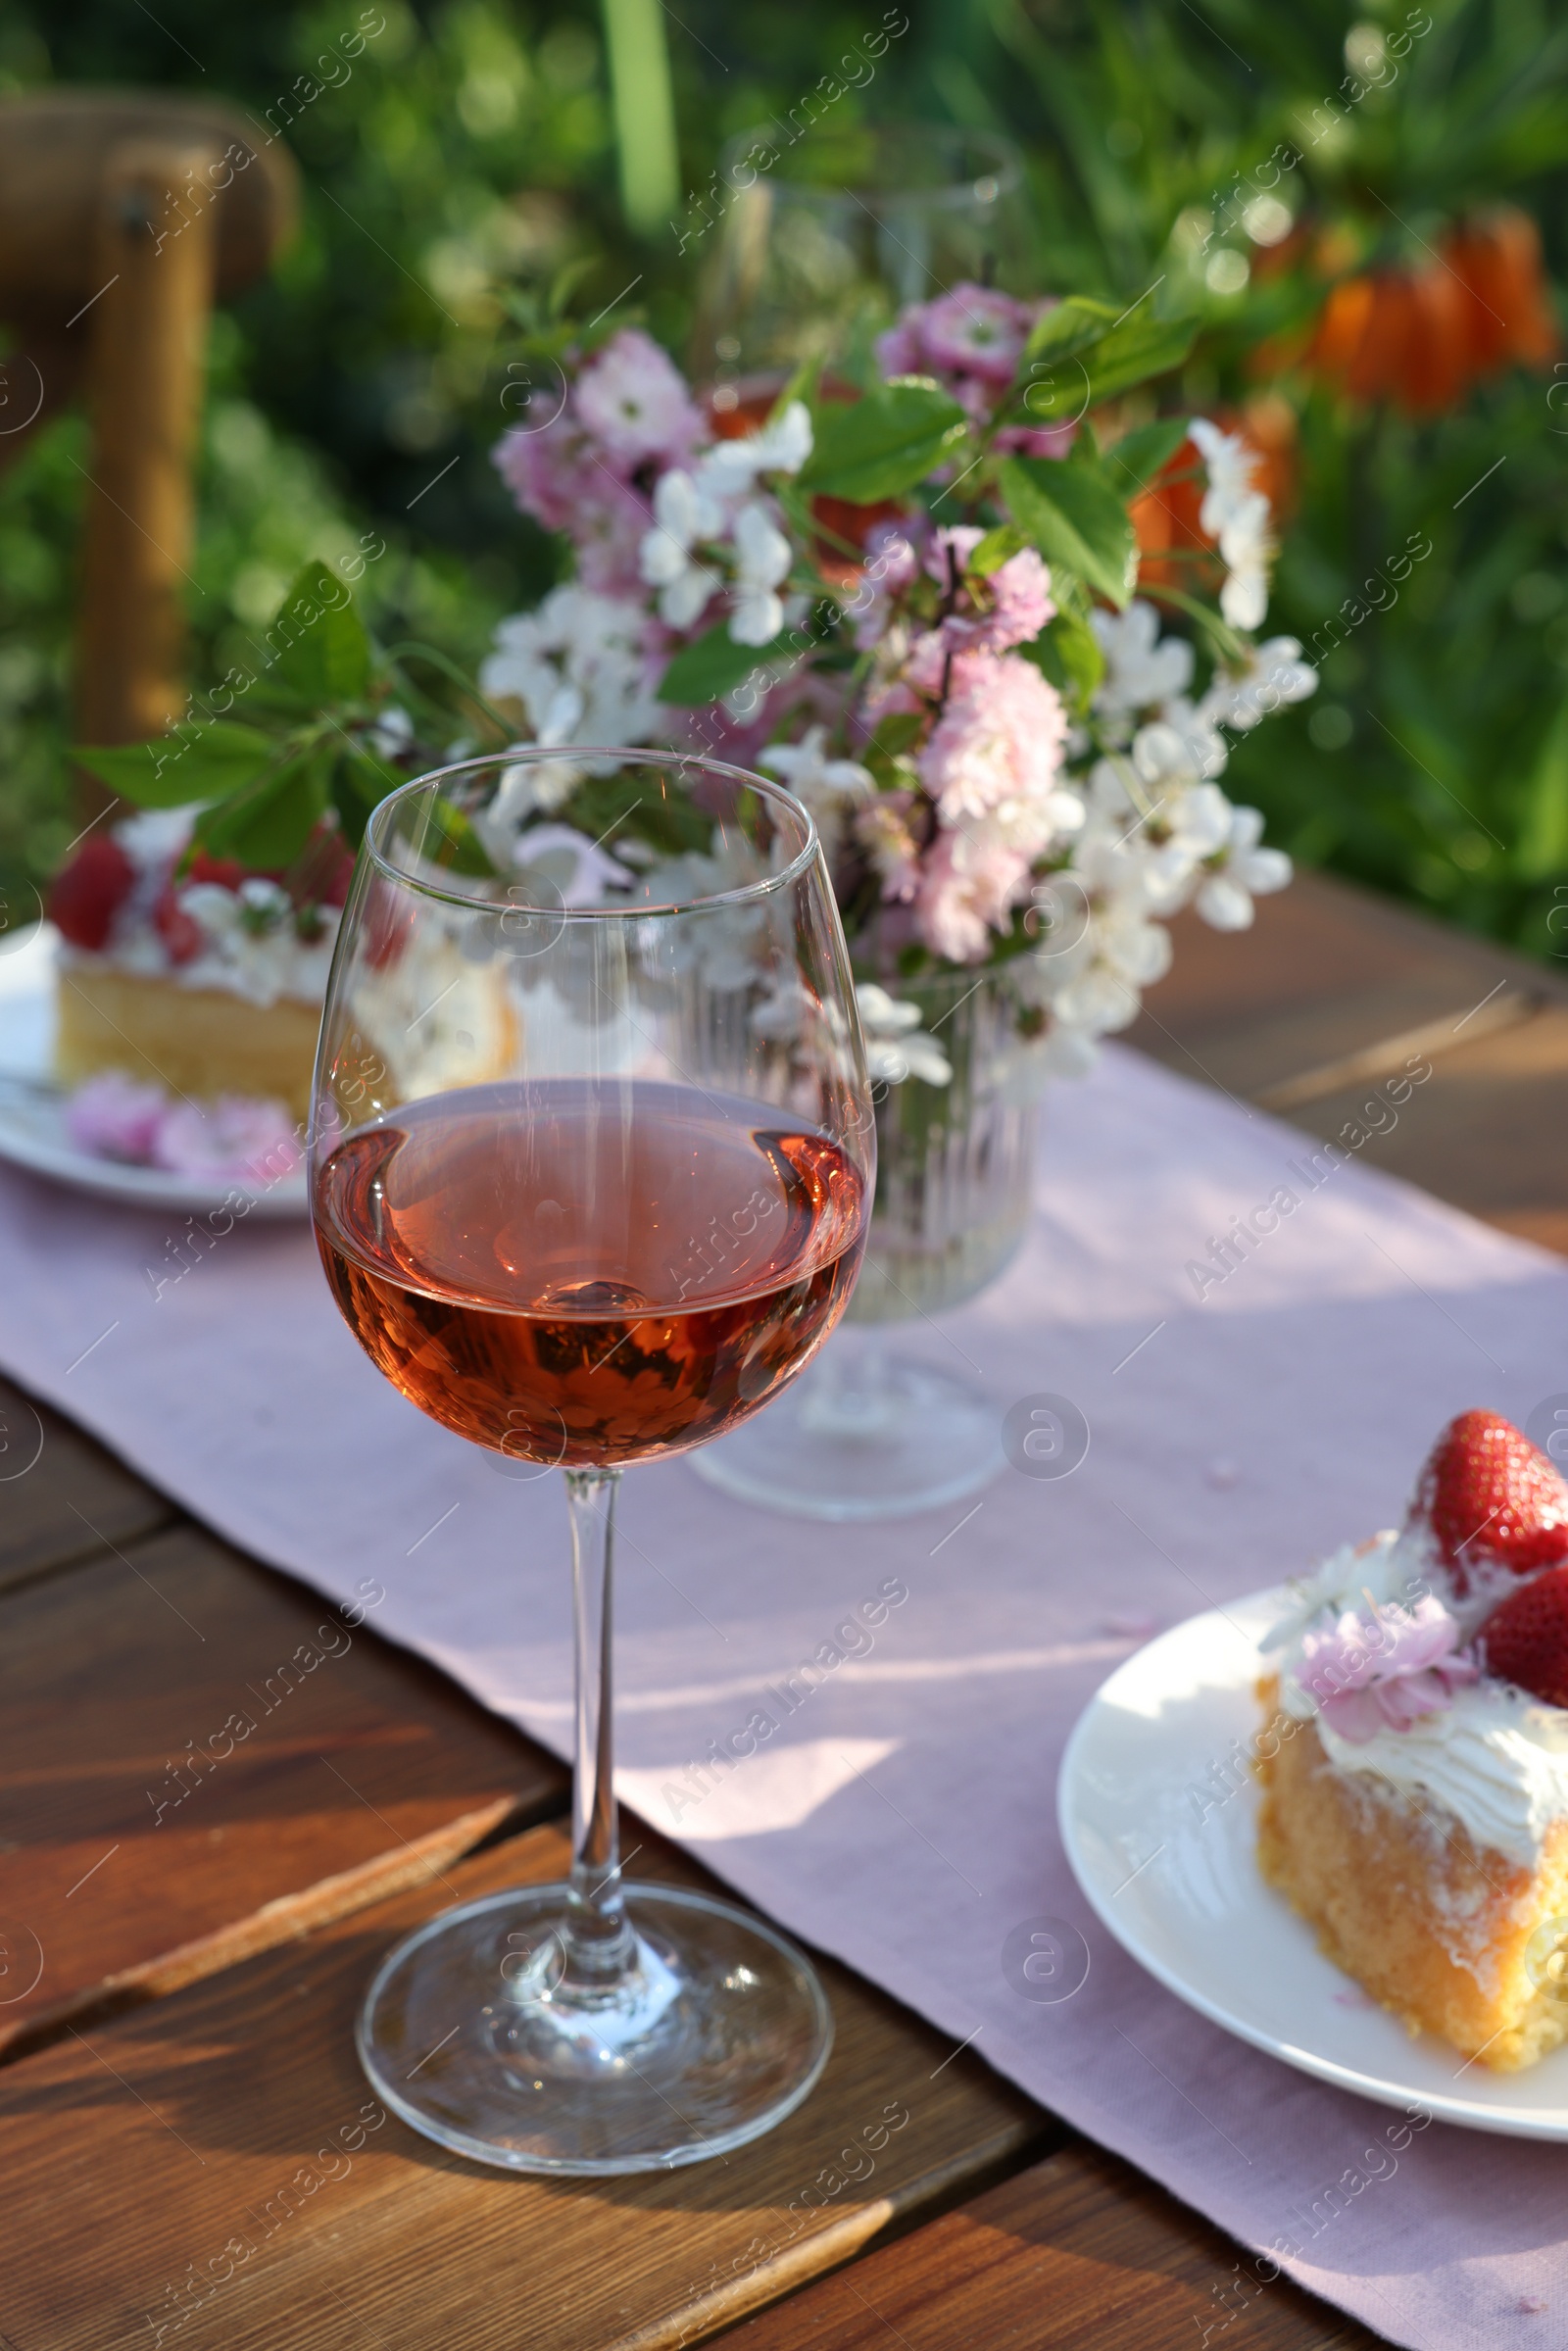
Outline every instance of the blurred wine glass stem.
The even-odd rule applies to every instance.
[[[636,1969],[636,1940],[624,1914],[613,1784],[612,1724],[612,1545],[614,1505],[621,1472],[614,1468],[565,1471],[571,1534],[575,1654],[575,1763],[573,1792],[573,1843],[564,1974],[556,1998],[610,1989]]]
[[[889,1432],[899,1415],[901,1400],[891,1380],[888,1350],[879,1332],[856,1331],[846,1324],[836,1335],[836,1344],[824,1349],[803,1382],[799,1415],[801,1425],[812,1433],[844,1440],[874,1438]]]

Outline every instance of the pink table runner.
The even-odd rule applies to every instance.
[[[1062,1856],[1053,1815],[1056,1765],[1068,1730],[1096,1684],[1152,1630],[1301,1569],[1320,1550],[1398,1518],[1417,1462],[1446,1415],[1485,1402],[1520,1421],[1568,1379],[1568,1266],[1468,1220],[1358,1160],[1326,1173],[1298,1134],[1117,1051],[1086,1086],[1052,1096],[1034,1232],[1007,1279],[942,1329],[914,1324],[910,1349],[981,1370],[1001,1408],[1041,1390],[1067,1395],[1090,1420],[1094,1443],[1077,1474],[1053,1483],[1005,1471],[975,1503],[843,1536],[721,1499],[678,1461],[632,1474],[623,1493],[617,1710],[623,1796],[783,1923],[852,1965],[1254,2248],[1294,2243],[1293,2274],[1397,2342],[1440,2350],[1554,2343],[1568,2303],[1568,2150],[1433,2126],[1366,2178],[1390,2115],[1269,2060],[1188,2011],[1121,1953],[1087,1908]],[[179,1247],[181,1220],[105,1208],[8,1170],[0,1174],[0,1361],[232,1541],[346,1601],[370,1578],[386,1591],[370,1622],[442,1665],[484,1703],[564,1753],[570,1680],[564,1508],[556,1477],[527,1483],[424,1420],[372,1373],[337,1317],[303,1227],[240,1227],[209,1252]],[[1044,1913],[1077,1924],[1094,1956],[1082,1993],[1054,2007],[1020,1999],[1001,1967],[1008,1931]],[[1224,1280],[1200,1285],[1189,1266],[1282,1186],[1302,1203]],[[782,1719],[778,1733],[728,1774],[689,1769],[761,1708]],[[786,1712],[788,1676],[815,1656],[827,1670]]]

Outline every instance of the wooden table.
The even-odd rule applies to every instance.
[[[18,2351],[108,2351],[122,2344],[472,2351],[660,2351],[730,2329],[749,2351],[1096,2346],[1098,2351],[1190,2349],[1234,2283],[1235,2246],[870,1986],[824,1961],[839,2033],[823,2084],[785,2127],[726,2161],[610,2184],[517,2180],[456,2160],[406,2131],[371,2100],[353,2054],[352,2020],[373,1956],[405,1926],[474,1890],[562,1874],[568,1788],[562,1767],[417,1661],[360,1628],[288,1694],[275,1670],[327,1615],[309,1590],[236,1555],[54,1413],[0,1390],[0,2343]],[[1559,1147],[1568,1054],[1568,981],[1320,877],[1304,876],[1240,939],[1182,923],[1174,975],[1154,991],[1133,1042],[1169,1063],[1330,1138],[1412,1053],[1433,1065],[1395,1130],[1366,1154],[1493,1222],[1568,1249],[1568,1160]],[[1247,2305],[1248,2351],[1373,2343],[1373,2336],[1281,2278]],[[708,1884],[702,1870],[638,1825],[639,1870]],[[240,1707],[259,1725],[220,1765],[196,1760]]]

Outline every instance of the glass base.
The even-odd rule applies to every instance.
[[[743,1499],[787,1513],[837,1521],[872,1520],[910,1514],[947,1504],[977,1491],[1004,1467],[1001,1412],[984,1391],[922,1362],[887,1356],[874,1345],[853,1353],[842,1334],[771,1408],[692,1455],[692,1467],[712,1486]]]
[[[384,2104],[420,2133],[468,2159],[514,2171],[607,2176],[677,2167],[726,2153],[774,2127],[805,2099],[820,2077],[832,2044],[832,2018],[822,1986],[806,1958],[761,1919],[693,1891],[642,1884],[624,1888],[625,1913],[636,1937],[637,1966],[612,1985],[566,1984],[563,1933],[569,1888],[556,1885],[506,1890],[447,1911],[396,1945],[375,1975],[361,2015],[356,2038],[366,2074]]]

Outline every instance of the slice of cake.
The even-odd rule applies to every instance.
[[[238,1097],[280,1102],[296,1120],[306,1118],[321,1005],[341,908],[354,858],[336,831],[321,825],[288,872],[260,872],[190,850],[188,811],[142,813],[87,838],[55,881],[47,908],[63,939],[58,971],[57,1072],[68,1086],[113,1069],[199,1102]]]
[[[1342,1550],[1297,1592],[1298,1606],[1265,1645],[1283,1652],[1278,1673],[1258,1686],[1267,1720],[1256,1746],[1262,1791],[1257,1849],[1261,1872],[1313,1927],[1324,1952],[1414,2032],[1430,2031],[1478,2063],[1507,2072],[1533,2063],[1568,2038],[1568,1485],[1521,1433],[1493,1413],[1472,1410],[1446,1429],[1421,1476],[1404,1529]]]

